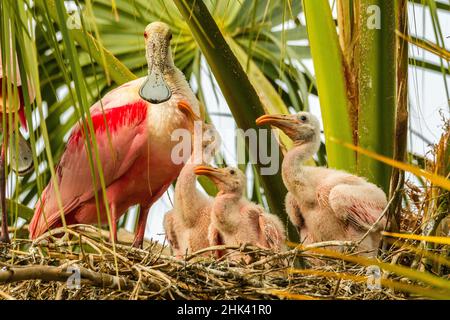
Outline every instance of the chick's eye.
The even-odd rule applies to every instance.
[[[300,120],[305,121],[307,120],[307,117],[303,115],[300,117]]]
[[[235,173],[235,171],[234,170],[230,170],[230,174],[234,175]]]
[[[144,32],[144,38],[147,39],[148,37],[148,36],[147,32]]]

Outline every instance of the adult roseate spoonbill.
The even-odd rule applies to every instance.
[[[265,115],[255,120],[258,125],[270,124],[284,131],[294,142],[294,147],[285,155],[282,166],[282,174],[283,180],[289,192],[286,198],[286,210],[292,222],[298,229],[304,243],[309,243],[333,240],[359,240],[371,227],[378,219],[387,204],[386,197],[383,191],[373,184],[360,177],[341,171],[319,167],[307,167],[302,164],[319,150],[320,142],[320,125],[318,119],[308,112],[301,112],[293,115]],[[361,242],[360,249],[371,252],[376,252],[380,238],[380,230],[386,221],[382,219],[368,236]]]
[[[20,122],[25,129],[27,129],[27,127],[24,110],[24,98],[22,90],[22,83],[19,71],[19,67],[16,55],[11,51],[10,55],[11,59],[8,70],[3,71],[3,62],[0,54],[0,114],[2,117],[4,111],[7,113],[12,112],[18,115]],[[5,197],[6,185],[5,169],[6,157],[6,144],[8,140],[7,136],[8,130],[3,130],[2,125],[2,120],[0,117],[0,131],[5,134],[1,148],[0,161],[0,189],[1,215],[1,225],[0,242],[9,242],[9,238],[7,224],[6,201]],[[10,155],[12,168],[16,170],[18,174],[25,174],[31,169],[33,163],[31,157],[27,159],[20,159],[26,152],[28,156],[31,152],[27,143],[19,132],[19,156],[16,160],[16,154],[15,150],[11,150]],[[8,78],[11,82],[11,84],[17,88],[18,100],[18,106],[13,106],[13,99],[10,99],[7,93],[3,92],[4,78],[6,83]],[[28,82],[28,86],[29,98],[31,102],[35,99],[35,93],[30,82]],[[3,94],[6,95],[6,102],[5,107],[3,104]],[[11,69],[14,63],[15,65],[15,71]],[[5,121],[8,125],[8,120]]]
[[[188,162],[181,171],[176,183],[174,195],[174,207],[171,211],[167,212],[164,218],[164,227],[167,238],[175,255],[180,258],[184,255],[188,254],[209,246],[208,233],[211,221],[210,215],[213,199],[196,189],[196,175],[193,170],[200,164],[210,162],[220,144],[220,138],[217,132],[213,126],[208,124],[203,124],[203,137],[198,137],[194,133],[195,139],[203,139],[198,142],[194,140],[193,152]]]
[[[182,73],[174,65],[170,49],[171,31],[165,23],[155,22],[147,26],[144,33],[147,59],[149,71],[148,76],[129,82],[110,92],[91,107],[90,111],[95,130],[106,187],[106,192],[112,223],[111,236],[116,237],[116,222],[131,205],[141,204],[141,213],[138,223],[138,228],[133,245],[138,246],[142,245],[149,208],[165,191],[178,175],[183,165],[174,163],[171,158],[172,149],[177,143],[170,138],[174,129],[183,128],[193,131],[193,120],[199,117],[198,103]],[[57,175],[63,210],[67,224],[80,223],[94,224],[98,222],[95,193],[99,196],[100,223],[107,223],[106,210],[99,183],[93,184],[86,147],[86,137],[91,135],[84,131],[81,124],[77,124],[73,130],[56,171]],[[42,197],[37,206],[29,228],[31,237],[36,238],[48,229],[61,225],[61,215],[57,196],[52,180],[44,191]],[[190,156],[185,154],[184,162]],[[109,129],[110,140],[107,133]]]
[[[246,184],[246,177],[239,169],[230,167],[219,169],[206,166],[198,166],[195,170],[196,175],[203,175],[208,177],[215,183],[219,190],[219,192],[214,200],[211,216],[211,226],[209,234],[211,245],[223,244],[230,245],[250,244],[266,248],[270,248],[280,250],[284,249],[285,236],[285,232],[281,222],[277,217],[267,212],[260,206],[248,200],[244,196],[244,192]],[[218,235],[221,243],[217,243]],[[213,232],[217,230],[218,234]]]

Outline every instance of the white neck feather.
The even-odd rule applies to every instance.
[[[285,155],[282,165],[282,177],[285,184],[287,188],[292,190],[291,188],[296,182],[300,182],[304,180],[304,176],[303,163],[315,154],[320,146],[320,142],[310,141],[297,144]]]

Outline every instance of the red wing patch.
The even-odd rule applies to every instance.
[[[137,102],[114,108],[109,109],[102,113],[102,112],[92,115],[92,121],[95,134],[96,135],[107,130],[111,133],[115,132],[119,128],[123,126],[132,126],[141,122],[144,120],[147,114],[147,103],[144,101],[137,101]],[[85,139],[86,135],[83,125],[80,123],[73,132],[68,142],[77,144],[81,138]]]

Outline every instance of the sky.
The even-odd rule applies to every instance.
[[[447,98],[442,74],[430,72],[417,68],[409,67],[409,74],[410,128],[419,133],[429,142],[436,143],[442,133],[442,119],[440,112],[448,119],[449,115],[449,102]],[[218,97],[214,94],[206,72],[207,65],[203,63],[204,80],[202,84],[205,94],[205,98],[213,123],[219,131],[223,140],[222,151],[226,160],[231,165],[235,165],[235,138],[234,131],[235,125],[234,120],[229,116],[231,113],[223,96],[218,89]],[[162,242],[164,238],[164,231],[162,225],[164,214],[172,207],[173,191],[171,188],[152,208],[147,221],[146,237]],[[421,5],[409,5],[409,17],[419,17],[414,21],[410,18],[410,33],[421,38],[425,38],[431,41],[436,42],[431,21],[428,10],[423,10]],[[410,131],[408,145],[409,150],[420,155],[424,155],[430,150],[429,145]],[[443,33],[446,38],[444,40],[446,48],[450,48],[450,15],[439,10],[439,17]],[[416,57],[439,64],[440,60],[434,55],[412,46],[409,47],[410,55]],[[310,96],[310,111],[321,119],[320,106],[318,97]],[[303,61],[314,75],[313,61]],[[127,228],[131,228],[132,224],[127,222]],[[447,79],[450,88],[450,75]],[[134,221],[132,216],[128,221]],[[421,19],[425,13],[425,20]],[[304,21],[304,16],[299,19]]]

